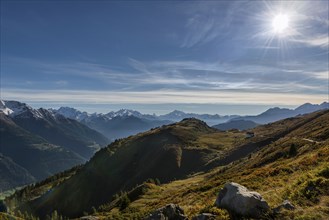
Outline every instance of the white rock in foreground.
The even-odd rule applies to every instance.
[[[237,183],[232,182],[230,183],[226,183],[223,189],[221,189],[216,200],[215,204],[218,208],[222,208],[228,210],[230,214],[232,219],[239,219],[239,217],[263,218],[261,217],[270,210],[268,203],[264,200],[260,194],[256,192],[250,191],[245,187]]]

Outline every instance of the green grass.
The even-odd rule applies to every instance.
[[[219,167],[210,172],[203,174],[199,174],[183,180],[179,180],[150,189],[139,199],[132,202],[124,214],[116,209],[95,214],[102,218],[114,218],[117,216],[136,216],[151,212],[156,209],[169,203],[176,203],[183,207],[189,218],[203,212],[208,211],[219,214],[218,220],[228,218],[227,213],[223,210],[215,208],[213,204],[220,188],[228,181],[234,181],[246,186],[251,190],[255,190],[262,194],[272,208],[276,207],[284,201],[282,200],[289,199],[297,208],[293,211],[285,211],[280,215],[275,217],[278,219],[327,219],[329,216],[329,187],[328,183],[329,157],[329,141],[322,139],[323,142],[314,144],[300,138],[314,137],[320,133],[317,129],[312,129],[307,136],[305,130],[309,126],[302,126],[285,137],[276,141],[254,153],[248,157],[223,167]],[[201,135],[195,142],[201,145],[212,146],[216,146],[216,139],[221,140],[227,140],[228,144],[230,143],[230,134],[220,133]],[[297,149],[296,155],[289,155],[289,148],[293,142]],[[328,121],[328,114],[325,118],[321,117],[316,123],[312,122],[313,126],[318,125],[320,120],[322,125],[324,120]],[[273,126],[282,127],[282,124]],[[323,129],[321,124],[318,128]],[[271,131],[272,135],[276,131]],[[306,136],[298,135],[302,133]]]
[[[234,181],[260,193],[273,209],[288,198],[297,208],[292,211],[285,211],[275,218],[280,219],[329,219],[329,136],[324,135],[329,127],[329,114],[316,113],[305,116],[289,119],[272,124],[254,128],[255,138],[245,139],[244,132],[220,132],[204,126],[193,120],[190,125],[187,120],[180,124],[166,126],[141,134],[117,141],[109,147],[100,151],[88,165],[84,167],[85,171],[94,166],[102,176],[112,175],[112,167],[134,163],[134,156],[140,152],[149,153],[157,146],[164,146],[169,150],[172,146],[176,150],[181,149],[180,153],[176,152],[175,162],[181,159],[180,164],[184,165],[184,155],[193,152],[198,152],[205,161],[222,157],[237,149],[239,149],[249,143],[267,143],[264,145],[259,145],[257,149],[245,157],[239,158],[231,163],[209,170],[205,169],[195,173],[192,172],[178,180],[172,179],[160,185],[145,183],[136,187],[132,186],[125,189],[117,198],[108,197],[107,201],[96,207],[96,213],[92,213],[102,219],[140,219],[152,211],[169,203],[177,203],[184,209],[187,216],[192,217],[203,212],[210,212],[218,215],[218,219],[228,219],[228,213],[224,210],[213,207],[219,189],[228,181]],[[83,175],[73,181],[77,184],[85,184],[88,189],[80,198],[72,201],[79,201],[89,196],[93,196],[94,190],[86,180],[86,176]],[[120,195],[127,195],[130,203],[120,208]],[[106,185],[96,182],[100,190],[105,190]],[[268,143],[262,141],[277,136],[273,141]],[[153,172],[162,172],[159,164]],[[152,167],[152,159],[145,165]],[[67,191],[65,199],[73,195]],[[136,170],[143,173],[147,167]],[[292,144],[295,149],[294,153],[290,153]],[[129,172],[135,165],[124,171]],[[195,163],[193,156],[190,161]],[[154,154],[150,154],[155,161]],[[48,187],[42,185],[38,188]],[[139,154],[137,158],[144,156]]]
[[[21,218],[5,213],[1,213],[0,211],[0,219],[3,220],[23,220],[25,219]]]

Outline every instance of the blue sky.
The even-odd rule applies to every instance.
[[[151,1],[1,1],[1,98],[19,100],[37,107],[42,106],[50,107],[71,106],[92,112],[105,112],[122,108],[133,108],[145,113],[164,113],[176,109],[189,112],[229,114],[256,114],[271,106],[293,107],[307,102],[318,103],[328,100],[328,1]],[[273,21],[279,15],[287,16],[287,27],[280,33],[274,30]]]

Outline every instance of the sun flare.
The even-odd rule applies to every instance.
[[[277,14],[273,19],[272,23],[273,31],[276,33],[280,34],[287,30],[289,27],[289,16],[285,14]]]

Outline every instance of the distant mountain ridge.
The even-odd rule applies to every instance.
[[[205,121],[208,125],[213,125],[218,123],[227,121],[238,116],[234,115],[221,116],[217,114],[213,115],[209,114],[204,114],[186,113],[181,111],[175,110],[167,114],[161,115],[160,116],[153,114],[143,114],[135,110],[123,109],[116,111],[112,111],[108,113],[104,114],[100,113],[92,113],[82,112],[76,109],[68,107],[61,107],[58,109],[50,109],[51,112],[56,115],[63,115],[64,117],[76,120],[101,133],[108,138],[112,140],[125,137],[149,130],[149,129],[179,121],[183,120],[185,118],[194,118]]]
[[[328,102],[324,102],[320,104],[314,104],[306,103],[294,109],[280,108],[279,107],[271,108],[264,112],[258,115],[254,116],[243,116],[232,119],[233,120],[247,120],[252,121],[258,124],[265,124],[277,121],[283,119],[296,116],[299,115],[307,114],[313,112],[321,110],[329,109],[329,104]]]
[[[87,121],[93,118],[98,118],[102,117],[107,119],[109,120],[116,117],[123,117],[134,116],[139,118],[148,119],[157,119],[157,115],[153,115],[143,114],[137,111],[128,109],[121,109],[117,111],[111,111],[105,114],[101,113],[92,113],[82,112],[74,108],[68,107],[61,107],[58,109],[51,109],[49,110],[56,114],[60,114],[68,118],[74,119],[79,121],[83,121],[83,120]]]
[[[94,129],[113,140],[135,134],[159,126],[183,120],[185,118],[194,118],[205,121],[210,126],[216,127],[221,130],[236,129],[242,130],[252,128],[260,124],[264,124],[291,117],[293,117],[299,114],[305,114],[329,108],[329,105],[326,101],[321,104],[314,104],[306,103],[294,109],[282,108],[277,107],[268,109],[268,110],[258,115],[252,116],[226,115],[186,113],[182,111],[176,110],[164,115],[148,114],[143,114],[135,110],[123,109],[116,111],[112,111],[106,114],[98,113],[94,113],[90,114],[86,112],[82,112],[76,109],[68,107],[62,107],[57,110],[55,108],[50,110],[55,114],[60,114],[68,118],[74,119]]]
[[[58,114],[54,114],[53,112],[43,108],[35,109],[28,105],[27,104],[15,101],[1,101],[0,111],[9,117],[19,126],[26,130],[43,138],[53,144],[62,146],[88,160],[93,155],[95,151],[109,143],[109,140],[101,134],[76,120],[71,119]]]
[[[167,114],[162,115],[150,114],[143,114],[137,111],[128,109],[121,109],[117,111],[111,111],[105,114],[99,113],[93,113],[91,114],[86,112],[82,112],[76,109],[68,107],[61,107],[58,109],[50,109],[53,113],[60,114],[68,118],[74,119],[80,121],[84,120],[88,121],[89,118],[102,117],[110,120],[111,119],[117,117],[125,117],[132,116],[143,119],[152,120],[165,120],[175,122],[185,119],[183,118],[195,118],[210,123],[211,126],[211,120],[218,121],[226,121],[233,118],[238,117],[238,115],[227,115],[223,116],[216,114],[206,114],[186,113],[182,111],[175,110]]]
[[[225,131],[227,130],[234,129],[244,130],[253,128],[257,126],[258,124],[250,120],[230,120],[230,121],[220,124],[213,126],[214,128]]]
[[[99,148],[105,146],[109,143],[108,139],[96,131],[75,120],[65,118],[64,116],[52,114],[52,112],[42,108],[38,109],[33,108],[27,104],[15,101],[8,101],[0,100],[0,154],[3,154],[0,158],[0,190],[4,190],[29,183],[36,180],[40,180],[61,171],[82,163],[89,159]]]
[[[160,120],[156,117],[151,115],[144,115],[137,111],[125,109],[120,110],[115,112],[113,111],[106,114],[98,113],[88,114],[90,113],[79,111],[73,108],[66,107],[62,107],[57,110],[55,109],[50,110],[53,114],[76,120],[85,125],[99,132],[108,138],[113,141],[116,139],[125,137],[149,130],[149,129],[171,123],[171,121],[165,120]]]
[[[217,114],[202,114],[190,113],[186,113],[182,111],[175,110],[167,114],[158,116],[158,118],[164,120],[179,121],[184,119],[185,118],[195,118],[204,121],[210,126],[220,122],[225,122],[231,119],[238,117],[238,115],[226,115],[222,116]]]

